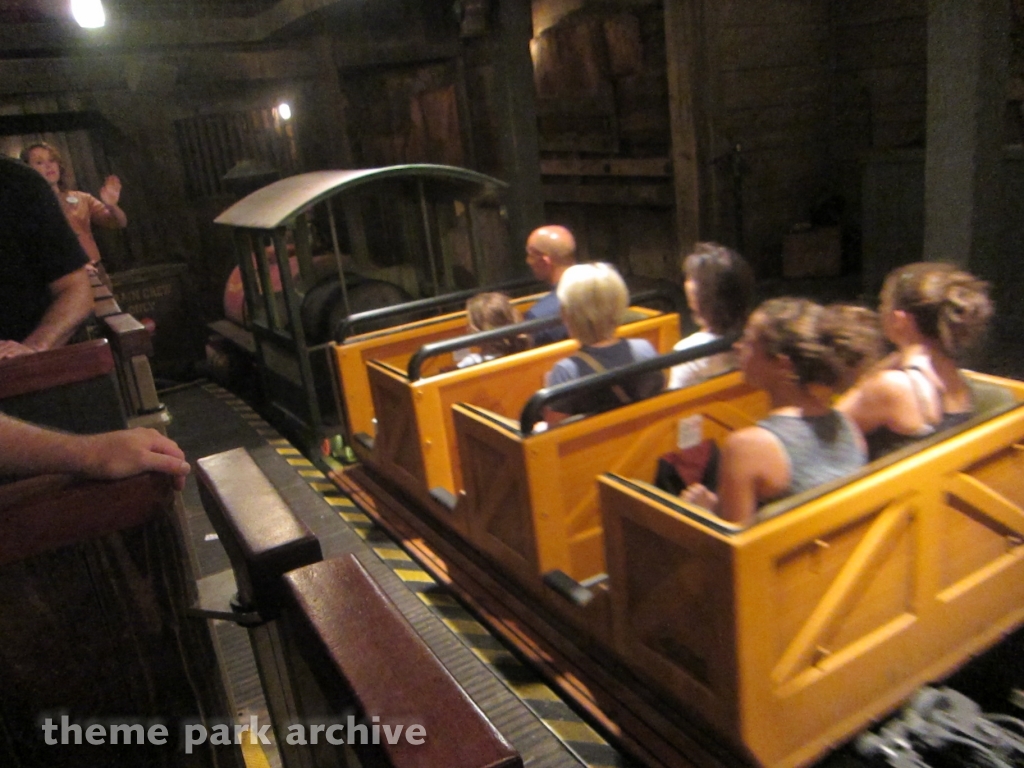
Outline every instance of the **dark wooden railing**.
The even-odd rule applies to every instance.
[[[229,618],[232,610],[248,627],[285,766],[390,766],[394,768],[521,768],[523,761],[458,684],[353,554],[323,562],[317,541],[291,511],[243,448],[199,460],[198,471],[204,504],[232,561],[238,590],[234,609],[226,609],[220,617]],[[294,723],[307,728],[314,723],[325,725],[318,743],[289,747],[283,737]],[[358,743],[349,744],[354,733]]]

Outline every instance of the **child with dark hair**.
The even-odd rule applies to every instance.
[[[505,294],[498,292],[488,292],[476,295],[467,302],[467,323],[471,333],[482,332],[522,322],[522,315]],[[478,352],[469,352],[457,360],[457,367],[463,368],[529,348],[529,339],[523,334],[489,341],[481,345]]]

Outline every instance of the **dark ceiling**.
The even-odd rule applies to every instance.
[[[277,0],[103,0],[108,18],[112,20],[138,20],[142,21],[161,20],[180,20],[196,18],[244,18],[253,16],[273,6]],[[71,21],[70,0],[0,0],[0,24],[28,24],[52,22],[62,23]]]
[[[360,44],[420,29],[456,29],[451,0],[103,0],[107,18],[106,26],[97,30],[82,30],[74,23],[70,10],[70,0],[0,0],[0,58],[11,59],[93,52],[139,52],[193,49],[205,46],[252,46],[328,28],[350,32],[359,30]]]

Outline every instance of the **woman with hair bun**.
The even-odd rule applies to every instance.
[[[698,330],[678,342],[673,349],[677,351],[713,341],[727,335],[741,331],[751,308],[754,292],[754,279],[753,272],[743,257],[731,249],[713,242],[702,242],[696,244],[683,263],[685,296]],[[674,366],[670,371],[668,389],[677,389],[698,383],[736,368],[736,355],[732,350]]]
[[[837,407],[856,423],[867,437],[870,458],[876,458],[926,436],[966,421],[974,412],[971,391],[957,364],[983,340],[993,310],[986,283],[952,264],[921,262],[898,267],[885,279],[880,298],[880,314],[883,332],[898,350],[840,400]]]
[[[762,504],[788,496],[850,473],[866,464],[866,449],[862,435],[848,418],[828,405],[827,391],[841,389],[849,374],[844,352],[840,349],[835,336],[837,314],[807,299],[777,298],[762,303],[750,316],[740,340],[735,345],[746,382],[767,392],[772,406],[767,416],[755,425],[734,431],[722,443],[718,466],[717,494],[700,484],[689,485],[680,495],[684,500],[707,508],[722,518],[742,525],[751,522]]]

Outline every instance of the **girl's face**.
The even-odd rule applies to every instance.
[[[38,147],[31,150],[28,157],[28,164],[44,177],[49,184],[53,186],[57,184],[61,176],[60,166],[49,150],[41,147]]]

